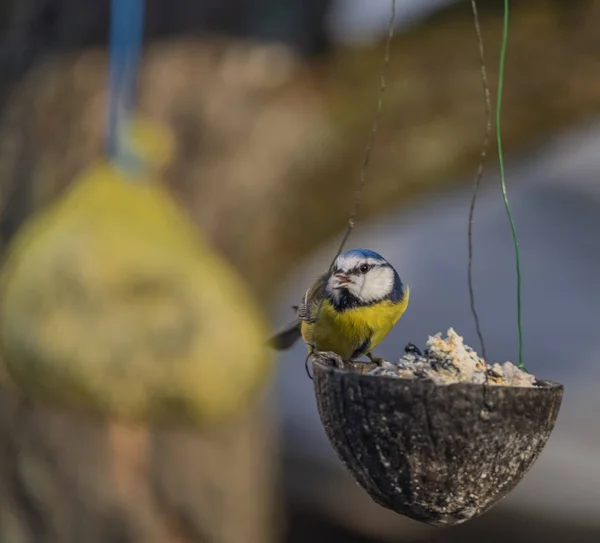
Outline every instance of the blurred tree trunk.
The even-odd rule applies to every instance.
[[[178,158],[167,179],[177,198],[219,249],[240,269],[258,295],[266,302],[277,280],[320,242],[340,229],[347,218],[376,100],[382,50],[331,53],[307,67],[286,48],[226,40],[187,38],[152,44],[145,57],[140,89],[142,111],[172,126],[178,142]],[[268,543],[276,539],[276,443],[267,409],[261,403],[234,424],[209,435],[121,426],[25,404],[13,390],[1,389],[0,398],[0,542],[151,542]],[[485,125],[476,42],[467,3],[395,40],[381,125],[368,177],[361,216],[373,216],[453,178],[475,170]],[[106,56],[102,50],[86,49],[45,57],[42,63],[16,62],[0,125],[0,234],[4,245],[29,215],[57,196],[78,170],[102,153]],[[513,150],[600,111],[600,34],[596,31],[600,5],[592,0],[563,3],[546,0],[513,3],[503,124],[506,150]],[[491,80],[494,85],[502,14],[492,9],[481,14]],[[80,27],[50,11],[51,29],[59,36],[83,36]],[[33,25],[27,5],[39,10],[40,2],[8,2],[0,22],[7,25],[18,6],[23,20]],[[93,29],[101,36],[102,17]],[[28,32],[14,43],[28,43]],[[41,49],[31,46],[35,59]]]

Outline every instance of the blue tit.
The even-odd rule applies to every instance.
[[[297,307],[297,321],[270,339],[271,346],[278,350],[289,349],[301,336],[311,352],[333,352],[346,362],[366,355],[373,361],[380,361],[370,353],[380,343],[399,320],[407,308],[409,299],[409,288],[401,280],[395,269],[378,253],[365,249],[353,249],[339,255],[328,273],[323,275],[306,292],[302,303]]]

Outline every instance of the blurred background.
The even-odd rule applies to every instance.
[[[21,402],[12,390],[0,390],[0,543],[47,542],[381,543],[398,541],[551,543],[600,541],[600,401],[598,394],[600,339],[595,329],[599,307],[600,233],[600,3],[593,0],[512,0],[505,83],[503,126],[509,195],[520,240],[523,280],[524,357],[529,369],[539,377],[564,383],[566,392],[556,428],[537,463],[509,497],[484,516],[452,529],[432,529],[375,506],[345,471],[328,444],[318,418],[312,385],[304,370],[305,347],[301,345],[282,355],[266,401],[258,402],[235,422],[208,435],[154,428],[143,438],[138,429],[85,420],[76,414]],[[175,197],[230,263],[241,271],[269,315],[274,330],[293,318],[292,306],[333,256],[349,214],[377,99],[390,0],[147,0],[146,49],[140,76],[141,111],[171,126],[177,139],[177,158],[166,179]],[[380,357],[399,357],[406,342],[423,345],[428,336],[451,326],[478,350],[467,290],[467,215],[485,127],[485,110],[471,6],[468,0],[397,0],[397,36],[393,41],[383,113],[356,228],[348,247],[372,247],[390,260],[412,289],[410,310],[378,350]],[[52,202],[77,172],[102,152],[109,2],[77,0],[5,0],[0,8],[0,241],[4,247],[31,212]],[[517,359],[515,254],[500,192],[497,158],[492,141],[474,221],[474,276],[477,301],[489,358],[500,361]],[[502,0],[478,0],[492,94],[496,85],[503,11]]]

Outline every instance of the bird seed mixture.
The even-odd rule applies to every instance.
[[[521,370],[511,362],[489,365],[470,347],[464,344],[463,339],[450,327],[447,332],[447,337],[443,338],[441,333],[429,337],[423,354],[416,346],[410,344],[406,346],[404,355],[396,362],[383,361],[381,365],[368,372],[371,375],[377,375],[408,379],[418,378],[431,380],[440,385],[455,383],[467,383],[512,386],[535,387],[535,376]]]

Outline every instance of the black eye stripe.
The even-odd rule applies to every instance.
[[[360,275],[377,268],[383,267],[387,264],[383,263],[370,263],[368,264],[362,264],[355,267],[346,271],[342,269],[335,267],[331,270],[333,274],[340,272],[342,272],[348,275]],[[363,267],[366,267],[366,269],[362,270]]]
[[[361,265],[356,267],[349,271],[348,273],[352,275],[358,275],[366,273],[371,270],[380,267],[382,267],[382,264],[363,264]]]

